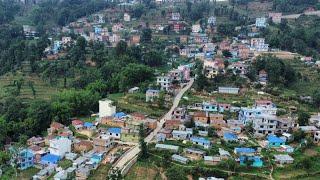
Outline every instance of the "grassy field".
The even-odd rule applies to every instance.
[[[310,179],[314,178],[315,179],[319,179],[320,175],[320,162],[316,159],[312,160],[311,161],[311,166],[307,169],[296,167],[294,164],[285,166],[286,167],[276,167],[274,171],[273,176],[275,179]],[[316,146],[314,146],[304,150],[303,152],[295,152],[292,156],[294,159],[294,163],[298,162],[304,158],[307,158],[320,155],[320,147]]]
[[[295,91],[297,94],[306,95],[312,95],[312,94],[315,90],[320,89],[320,71],[316,68],[311,67],[304,64],[302,61],[295,59],[296,60],[291,60],[287,62],[298,72],[301,73],[302,77],[302,79],[295,83],[290,89]]]
[[[91,176],[89,176],[88,180],[103,180],[107,179],[107,177],[109,170],[111,166],[112,165],[106,165],[102,164],[97,168],[99,169],[97,169],[93,172]]]
[[[17,176],[15,176],[15,172],[13,168],[9,167],[5,168],[2,168],[3,172],[3,174],[4,175],[0,176],[0,180],[25,180],[32,179],[32,176],[36,174],[39,170],[39,169],[33,167],[22,171],[18,170],[17,172]]]
[[[257,99],[261,97],[252,91],[247,92],[244,94],[237,95],[227,94],[212,93],[212,94],[188,91],[185,95],[184,97],[186,97],[185,99],[181,100],[180,104],[183,105],[190,105],[196,103],[200,103],[204,101],[209,101],[214,100],[218,102],[219,103],[224,103],[235,104],[243,106],[246,106],[253,105],[254,101],[253,99]]]
[[[35,94],[35,98],[48,100],[49,98],[58,92],[62,89],[60,85],[58,85],[55,87],[51,86],[46,82],[36,75],[25,75],[21,73],[11,74],[12,73],[1,76],[0,77],[0,98],[3,97],[11,91],[11,90],[17,88],[13,85],[14,81],[21,80],[22,80],[23,83],[21,88],[19,97],[26,100],[34,98],[32,90],[30,86],[29,87],[29,82],[32,82],[36,93]]]
[[[158,167],[152,164],[152,162],[146,162],[138,161],[130,170],[126,177],[125,176],[125,180],[158,180],[162,179],[160,176],[160,172]]]
[[[72,161],[70,160],[65,159],[60,161],[59,160],[58,166],[62,168],[62,169],[66,169],[72,166]]]
[[[145,103],[145,95],[144,93],[126,94],[122,93],[119,93],[115,94],[111,94],[107,97],[114,101],[118,103],[116,104],[117,108],[117,111],[124,111],[129,113],[132,112],[139,112],[150,116],[151,117],[157,118],[162,116],[166,111],[166,109],[161,109],[149,103]]]

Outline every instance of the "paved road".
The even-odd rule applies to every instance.
[[[320,11],[315,11],[311,12],[307,12],[299,14],[295,14],[285,15],[282,16],[283,19],[295,19],[299,18],[302,14],[307,15],[315,15],[320,16]]]
[[[171,119],[171,115],[173,111],[176,107],[178,107],[180,101],[184,93],[189,89],[190,89],[194,81],[193,77],[188,84],[178,93],[174,99],[173,104],[171,108],[160,120],[157,125],[157,128],[152,132],[145,138],[145,142],[148,143],[152,140],[161,129],[163,126],[163,125],[167,119]],[[113,166],[113,167],[121,169],[121,170],[125,168],[126,164],[132,159],[140,153],[140,149],[138,145],[136,145],[136,146],[129,150],[124,154],[120,157],[120,158]]]

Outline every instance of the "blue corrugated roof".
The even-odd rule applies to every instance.
[[[49,162],[53,164],[59,161],[60,159],[60,157],[56,155],[50,154],[48,154],[44,156],[41,158],[41,161],[44,161]]]
[[[257,156],[240,156],[240,161],[244,161],[245,159],[252,160],[255,162],[263,161],[261,159],[261,157]]]
[[[192,136],[191,141],[196,142],[202,143],[205,144],[210,144],[210,141],[202,137],[193,137]]]
[[[126,116],[127,115],[123,112],[119,112],[113,115],[115,116],[113,117],[117,118],[121,118]]]
[[[237,140],[238,139],[237,135],[234,134],[229,132],[225,132],[227,133],[224,133],[224,138],[228,140]]]
[[[100,154],[94,153],[96,154],[93,154],[91,158],[98,159],[102,159],[103,155],[104,154]]]
[[[121,128],[120,128],[112,127],[114,128],[109,128],[108,131],[109,133],[120,134],[121,132]]]
[[[268,142],[275,143],[283,143],[286,141],[278,137],[273,135],[269,135],[267,139],[268,139]]]
[[[156,144],[155,148],[166,149],[178,151],[179,147],[179,146],[172,145],[166,144]]]
[[[90,122],[85,122],[84,125],[84,127],[89,128],[90,128],[94,125]]]
[[[158,93],[160,91],[158,90],[149,89],[149,90],[146,91],[149,92],[153,92]]]
[[[235,148],[235,152],[238,153],[252,153],[256,152],[256,150],[252,148]]]

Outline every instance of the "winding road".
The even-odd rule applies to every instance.
[[[172,107],[170,109],[160,120],[157,125],[157,128],[152,132],[145,138],[145,142],[147,143],[151,142],[151,141],[157,134],[160,131],[167,119],[171,119],[171,115],[175,108],[178,107],[180,101],[186,91],[189,90],[194,82],[194,78],[191,78],[191,79],[185,87],[181,89],[179,93],[175,96]],[[141,150],[140,151],[139,145],[135,145],[135,146],[122,155],[119,159],[113,166],[113,168],[118,168],[122,173],[124,168],[125,169],[129,162],[139,154]]]

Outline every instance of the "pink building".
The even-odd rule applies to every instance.
[[[283,13],[269,13],[269,18],[271,18],[271,20],[275,23],[280,23],[281,22],[282,14]]]
[[[185,65],[182,65],[177,68],[182,71],[183,76],[183,80],[188,81],[190,80],[190,68],[189,67]]]

